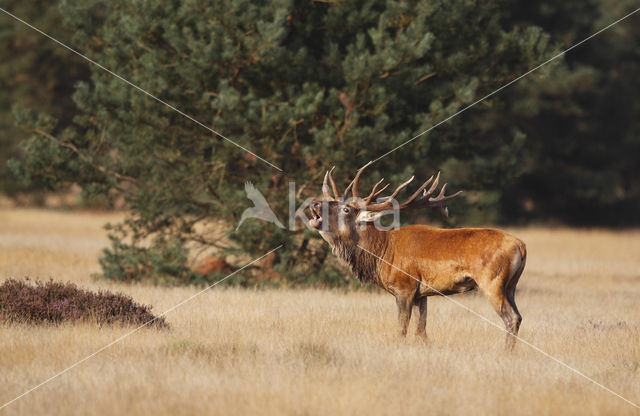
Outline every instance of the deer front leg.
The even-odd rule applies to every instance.
[[[399,333],[400,338],[406,337],[407,331],[411,316],[412,310],[412,301],[411,297],[404,296],[399,293],[396,297],[396,303],[398,307],[398,318],[400,330]]]
[[[416,304],[417,304],[419,311],[419,315],[418,322],[416,330],[416,335],[421,338],[425,341],[427,340],[426,329],[427,307],[427,297],[423,297],[418,299]]]

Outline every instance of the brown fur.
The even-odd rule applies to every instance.
[[[526,251],[524,243],[511,235],[495,229],[440,229],[423,225],[413,225],[386,231],[379,230],[371,224],[362,225],[355,222],[358,211],[357,207],[338,201],[324,201],[314,208],[319,214],[321,209],[325,214],[322,220],[327,222],[321,234],[331,246],[335,254],[343,260],[361,281],[372,281],[395,296],[399,312],[400,335],[405,337],[411,316],[412,306],[418,306],[420,315],[416,334],[426,339],[426,300],[428,296],[454,294],[478,288],[486,297],[505,324],[507,331],[507,345],[512,346],[522,320],[514,299],[516,285],[525,265]],[[343,211],[346,206],[351,210],[348,214]]]

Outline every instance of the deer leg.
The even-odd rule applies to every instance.
[[[412,310],[412,306],[413,302],[411,297],[406,297],[402,295],[396,295],[396,303],[398,307],[398,318],[400,330],[399,334],[400,338],[406,337],[407,331],[408,326],[410,321]]]
[[[419,317],[417,326],[416,331],[416,335],[423,339],[425,342],[427,339],[426,330],[427,308],[427,296],[417,299],[417,304],[419,311]]]
[[[505,289],[505,295],[511,318],[510,323],[511,327],[507,329],[514,335],[517,336],[522,319],[522,317],[515,302],[515,294],[516,286],[525,266],[525,260],[523,259],[517,269],[511,275]],[[509,348],[512,348],[515,343],[516,338],[512,336],[508,336],[507,344]]]
[[[521,321],[521,317],[517,310],[505,296],[499,314],[503,320],[505,327],[508,332],[506,336],[506,349],[513,349],[516,339]]]
[[[507,310],[507,314],[509,315],[509,323],[507,329],[510,333],[517,337],[520,325],[522,321],[522,318],[516,305],[514,297],[515,295],[515,284],[511,287],[507,287],[505,295],[506,300],[506,304],[503,308]],[[512,336],[508,336],[507,344],[509,348],[512,348],[516,338]],[[505,323],[507,325],[506,320]]]
[[[504,323],[507,332],[506,337],[506,349],[512,349],[515,344],[516,338],[521,320],[520,314],[514,308],[509,301],[505,289],[501,286],[493,286],[490,288],[485,288],[479,286],[481,290],[485,295],[496,312],[500,316]]]

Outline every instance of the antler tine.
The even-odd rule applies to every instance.
[[[410,203],[417,198],[419,194],[425,190],[425,189],[431,182],[434,178],[433,174],[428,180],[423,183],[417,191],[413,194],[405,201],[401,204],[400,203],[400,207],[402,207]],[[436,178],[435,186],[437,186],[437,184],[438,178]],[[433,189],[433,184],[432,187]]]
[[[440,211],[444,217],[448,217],[449,213],[448,208],[444,206],[444,203],[456,197],[462,193],[462,191],[459,191],[449,196],[445,196],[445,190],[447,185],[446,182],[443,186],[441,191],[437,197],[432,199],[428,199],[426,206],[429,207],[437,207]]]
[[[401,208],[409,209],[422,208],[439,208],[442,214],[446,217],[448,216],[448,209],[444,205],[444,203],[455,198],[463,192],[459,191],[451,195],[445,196],[447,184],[445,183],[436,197],[429,197],[433,193],[434,187],[428,191],[424,191],[425,196],[417,200],[401,205]],[[437,177],[436,182],[437,184]]]
[[[373,195],[372,198],[375,197],[381,193],[387,188],[391,185],[388,183],[389,184],[385,184],[385,186],[384,186]]]
[[[370,194],[365,198],[364,199],[364,203],[367,204],[371,201],[371,200],[376,194],[376,190],[379,185],[384,181],[384,178],[383,178],[380,180],[374,185],[372,190]],[[388,186],[388,184],[383,187],[382,190],[378,191],[378,193],[380,192]]]
[[[332,176],[332,173],[335,168],[335,166],[334,166],[329,170],[328,174],[332,189],[334,194],[334,198],[335,200],[339,199],[339,193],[336,185],[334,180]]]
[[[343,200],[347,198],[346,197],[348,193],[351,189],[353,184],[353,180],[347,187],[343,193],[342,198]]]
[[[358,198],[358,185],[360,177],[366,168],[373,163],[373,161],[369,161],[369,162],[359,169],[356,175],[349,185],[345,190],[343,194],[343,199],[346,199],[348,193],[351,188],[353,197],[354,200]]]
[[[410,183],[414,180],[415,176],[412,176],[410,179],[400,185],[389,197],[389,199],[394,199],[399,193],[402,189],[403,189]]]
[[[323,184],[322,187],[322,191],[323,195],[326,200],[331,201],[335,200],[329,193],[329,187],[327,182],[330,171],[327,171],[324,176]]]
[[[435,179],[429,190],[425,190],[424,193],[423,197],[420,199],[427,198],[428,198],[434,193],[438,186],[441,172],[439,171],[437,174]]]
[[[452,199],[453,199],[459,195],[463,192],[462,190],[458,191],[452,195],[444,196],[445,188],[446,188],[446,184],[445,184],[442,189],[442,190],[438,196],[434,199],[430,199],[429,202],[435,204],[441,204]]]
[[[368,204],[366,209],[370,211],[380,211],[393,208],[391,201],[398,195],[401,190],[405,188],[408,184],[412,182],[414,178],[413,175],[410,179],[398,186],[394,192],[389,196],[384,198],[384,202],[377,203],[369,205]]]
[[[451,195],[445,196],[447,184],[445,183],[437,196],[432,197],[433,193],[437,190],[440,177],[440,171],[434,178],[433,176],[426,181],[405,201],[400,204],[397,208],[402,209],[429,208],[439,208],[443,215],[448,216],[448,211],[443,203],[455,198],[463,192],[459,191]],[[404,187],[408,185],[414,177],[398,187],[391,196],[385,197],[383,201],[373,204],[367,204],[366,209],[370,211],[378,211],[389,210],[394,208],[392,201]],[[422,197],[418,198],[421,192],[424,193]],[[425,189],[430,185],[429,189]]]

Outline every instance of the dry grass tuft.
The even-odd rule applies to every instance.
[[[141,414],[370,414],[638,414],[638,410],[520,342],[511,354],[503,350],[503,333],[443,298],[429,299],[428,346],[412,336],[402,342],[396,339],[395,303],[386,293],[303,290],[246,290],[216,287],[167,315],[171,331],[139,331],[2,410],[6,414],[134,415]],[[636,231],[549,229],[511,230],[528,244],[529,258],[516,295],[524,319],[520,336],[632,401],[640,403],[640,233]],[[106,217],[102,215],[0,210],[0,281],[16,276],[66,278],[71,275],[79,286],[123,292],[161,312],[197,292],[197,288],[165,288],[91,281],[88,276],[97,268],[96,257],[106,240],[99,227]],[[0,325],[0,405],[123,335],[129,329],[74,322],[57,326]],[[483,297],[473,293],[454,298],[500,325],[500,321]]]

